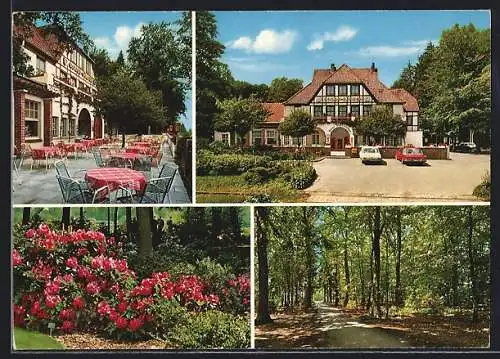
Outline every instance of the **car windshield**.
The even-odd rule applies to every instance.
[[[379,151],[375,148],[365,148],[364,147],[363,152],[372,153],[376,153]]]
[[[406,154],[422,154],[422,150],[417,148],[408,148],[405,150]]]

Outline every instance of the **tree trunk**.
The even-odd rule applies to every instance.
[[[126,219],[127,237],[129,242],[130,242],[132,238],[131,233],[132,228],[131,224],[132,220],[132,209],[131,207],[127,207],[125,208],[126,212]]]
[[[396,251],[395,276],[396,276],[395,281],[395,303],[398,308],[403,305],[402,289],[401,282],[401,262],[402,240],[402,236],[401,215],[401,211],[400,207],[396,207],[397,234]]]
[[[380,206],[376,206],[375,209],[373,236],[372,248],[373,248],[374,263],[375,281],[373,300],[374,305],[377,312],[377,317],[381,317],[380,296],[380,240],[381,234],[380,211]]]
[[[339,306],[339,289],[338,270],[338,265],[336,262],[335,266],[334,279],[334,306],[337,307]]]
[[[389,283],[389,244],[387,238],[386,239],[386,243],[385,248],[386,252],[385,261],[385,289],[385,299],[386,297],[385,304],[386,309],[385,312],[385,318],[388,319],[389,313],[389,303],[390,297],[389,292],[390,288]]]
[[[264,229],[263,222],[268,210],[266,207],[256,207],[255,209],[257,249],[258,251],[258,277],[259,293],[257,313],[257,317],[255,321],[255,325],[270,323],[273,321],[270,316],[269,311],[268,285],[269,267],[268,269],[267,245],[268,239]]]
[[[111,219],[111,208],[109,207],[107,207],[107,228],[108,236],[111,232],[110,231],[111,221],[110,223]]]
[[[125,133],[123,129],[122,130],[122,148],[125,148]]]
[[[153,207],[137,207],[136,209],[138,225],[138,237],[139,257],[144,258],[152,254],[152,236],[151,219],[153,215]]]
[[[27,225],[29,223],[30,219],[30,217],[31,207],[25,207],[23,208],[22,225]]]
[[[349,269],[348,252],[347,235],[348,237],[347,228],[345,228],[344,233],[344,264],[345,274],[346,286],[343,307],[347,307],[349,301],[350,289],[350,273]],[[347,210],[344,209],[345,217],[345,225],[347,225],[347,218],[348,214]]]
[[[79,219],[80,225],[82,228],[85,221],[84,208],[82,207],[80,207],[79,212]]]
[[[473,219],[472,206],[469,206],[468,209],[468,251],[469,267],[472,297],[473,310],[472,319],[473,323],[478,321],[478,304],[479,300],[478,297],[477,280],[475,270],[474,255],[472,238],[473,236],[473,229],[474,223]]]
[[[308,310],[312,308],[313,287],[314,273],[314,255],[313,240],[311,231],[310,226],[310,220],[309,215],[307,211],[307,207],[302,207],[303,220],[304,228],[304,238],[306,246],[306,255],[307,277],[307,281],[305,299],[305,309]]]
[[[70,207],[63,207],[62,212],[62,217],[61,221],[64,229],[67,230],[70,224]]]
[[[113,231],[115,235],[117,233],[118,225],[118,207],[114,207],[114,231]]]

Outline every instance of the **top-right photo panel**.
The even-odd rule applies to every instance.
[[[236,202],[269,203],[281,202],[344,203],[375,202],[490,202],[491,96],[491,23],[489,10],[465,11],[248,11],[196,12],[196,203],[232,203]]]

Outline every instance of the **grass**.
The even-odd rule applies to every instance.
[[[16,350],[42,350],[61,349],[65,349],[61,343],[49,336],[41,333],[30,331],[20,328],[14,328],[15,346]]]
[[[196,185],[197,183],[197,192],[196,199],[198,203],[226,203],[243,202],[250,196],[261,194],[266,194],[272,197],[273,201],[286,202],[304,202],[306,195],[300,191],[294,189],[287,183],[280,179],[274,179],[262,184],[253,185],[246,182],[242,175],[230,175],[220,176],[197,176]]]

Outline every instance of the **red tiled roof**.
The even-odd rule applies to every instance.
[[[283,121],[284,117],[285,108],[284,104],[280,103],[262,103],[263,107],[269,112],[270,112],[269,116],[263,121],[267,123],[278,122]]]
[[[285,104],[309,104],[322,86],[324,84],[357,83],[362,83],[379,103],[405,103],[410,101],[389,89],[378,79],[377,71],[369,68],[351,68],[345,63],[336,70],[324,69],[318,69],[314,70],[313,78],[312,82],[299,91],[286,101]]]
[[[391,93],[392,92],[402,100],[405,102],[403,106],[404,110],[408,112],[408,111],[413,112],[418,112],[419,108],[417,100],[413,95],[404,89],[398,89],[400,88],[396,89],[391,89]]]
[[[45,32],[43,29],[32,26],[31,29],[31,36],[27,36],[26,42],[34,48],[47,56],[53,60],[57,62],[62,54],[63,47],[60,42],[54,34]],[[22,27],[14,26],[14,33],[22,36],[25,31]]]

